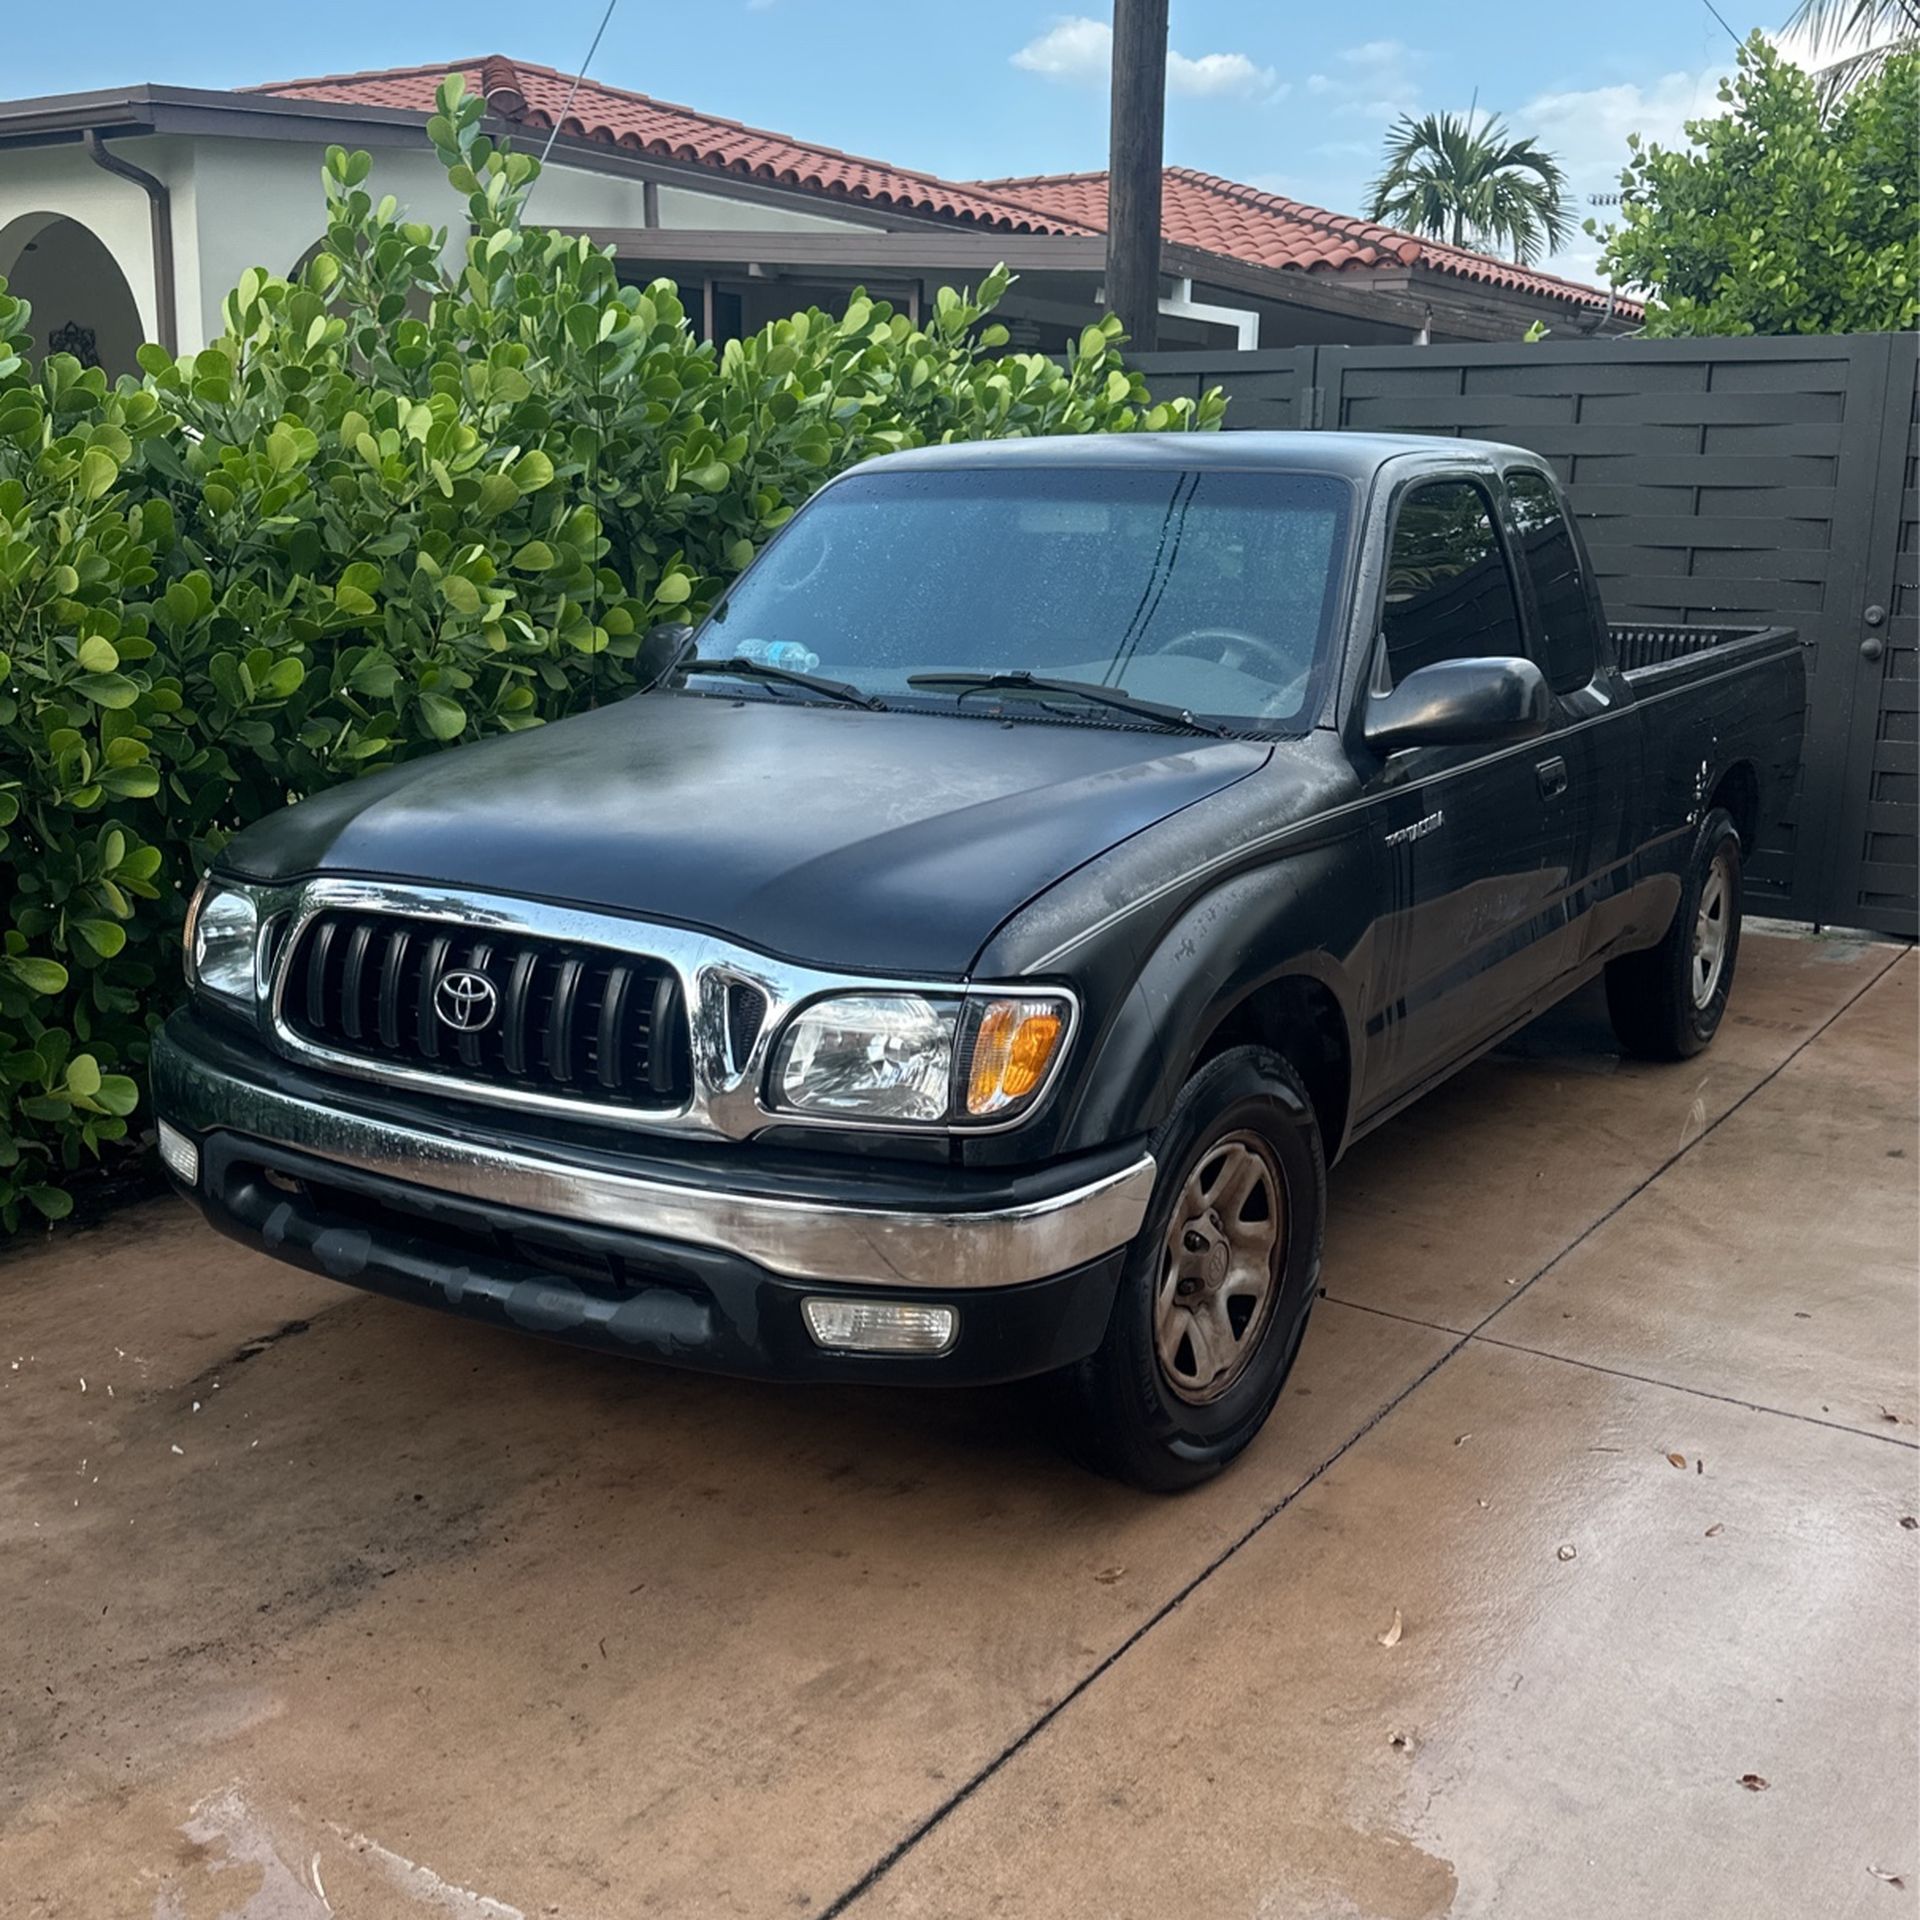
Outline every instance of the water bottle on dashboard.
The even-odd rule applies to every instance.
[[[820,666],[820,655],[800,643],[791,641],[772,641],[748,638],[729,649],[734,656],[766,665],[798,672],[813,673]]]

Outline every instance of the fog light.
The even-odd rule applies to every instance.
[[[166,1167],[183,1183],[189,1186],[198,1186],[200,1151],[194,1141],[162,1119],[158,1125],[158,1144],[160,1156]]]
[[[829,1349],[879,1353],[939,1354],[951,1347],[957,1330],[957,1312],[951,1307],[883,1301],[807,1298],[802,1309],[811,1335],[819,1346]]]

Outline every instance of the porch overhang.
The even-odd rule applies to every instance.
[[[1104,275],[1106,246],[1104,235],[1015,234],[930,223],[853,232],[598,226],[585,230],[596,245],[611,247],[617,258],[642,264],[655,260],[755,277],[816,274],[884,279],[942,272],[979,277],[1002,263],[1020,274]],[[1169,283],[1188,279],[1200,287],[1306,309],[1327,315],[1403,327],[1412,335],[1429,328],[1467,339],[1510,340],[1535,318],[1568,333],[1589,331],[1580,308],[1507,290],[1491,290],[1427,268],[1350,268],[1324,273],[1260,266],[1191,247],[1166,245],[1161,266]],[[1630,322],[1618,321],[1604,330],[1625,331]]]

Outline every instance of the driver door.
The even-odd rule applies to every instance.
[[[1551,733],[1518,744],[1417,747],[1392,754],[1370,769],[1368,825],[1379,843],[1378,959],[1370,1017],[1382,1063],[1370,1107],[1402,1100],[1543,1001],[1566,967],[1567,899],[1577,877],[1575,814],[1562,746]],[[1464,475],[1422,480],[1409,487],[1396,507],[1371,691],[1386,692],[1415,670],[1444,660],[1529,653],[1514,576],[1484,482]]]

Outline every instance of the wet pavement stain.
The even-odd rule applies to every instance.
[[[1185,1499],[1154,1502],[1085,1477],[1054,1455],[1027,1396],[783,1390],[628,1366],[369,1299],[249,1257],[164,1201],[0,1262],[0,1916],[152,1920],[163,1893],[201,1920],[284,1886],[250,1841],[182,1833],[233,1789],[297,1890],[353,1916],[449,1912],[435,1885],[537,1916],[863,1912],[1614,1916],[1885,1912],[1900,1896],[1870,1870],[1910,1870],[1915,1570],[1912,1327],[1912,1160],[1913,964],[1890,950],[1754,938],[1712,1069],[1584,1071],[1541,1030],[1381,1132],[1335,1175],[1328,1286],[1277,1418],[1233,1474]],[[1814,1151],[1827,1203],[1777,1208]],[[1734,1194],[1717,1235],[1685,1232],[1715,1204],[1702,1175]],[[1553,1017],[1600,1060],[1589,1006]],[[1703,1133],[1668,1163],[1699,1099]]]

